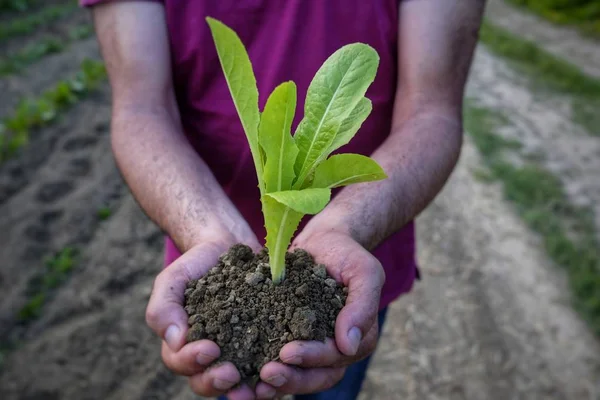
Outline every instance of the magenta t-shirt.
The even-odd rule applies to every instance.
[[[298,103],[293,130],[302,118],[305,95],[312,78],[325,59],[342,46],[354,42],[364,42],[375,48],[381,57],[377,77],[365,95],[373,102],[373,111],[353,140],[338,151],[369,155],[383,142],[390,133],[396,85],[397,71],[398,0],[217,0],[154,0],[163,3],[165,8],[172,55],[173,80],[185,133],[199,155],[208,165],[227,194],[253,229],[259,240],[265,237],[264,226],[255,171],[250,151],[222,71],[210,31],[205,21],[206,15],[218,19],[236,31],[248,50],[256,77],[259,93],[259,108],[263,109],[268,96],[276,86],[291,79],[298,86]],[[411,222],[380,245],[372,253],[383,263],[387,278],[383,289],[380,307],[384,307],[401,294],[410,290],[416,275],[414,224]],[[180,255],[173,243],[167,238],[165,259],[167,265]],[[88,6],[110,0],[80,0],[82,5]],[[300,227],[310,218],[308,215]]]

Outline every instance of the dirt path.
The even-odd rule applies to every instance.
[[[564,279],[548,261],[540,248],[539,242],[515,216],[503,200],[499,187],[482,184],[473,179],[472,170],[482,164],[472,144],[468,140],[463,150],[461,161],[449,185],[419,220],[418,238],[420,243],[419,259],[424,273],[424,279],[409,296],[394,304],[389,317],[390,325],[385,329],[362,399],[595,399],[600,393],[600,347],[570,307]]]
[[[600,345],[570,306],[569,293],[564,274],[548,260],[538,239],[525,227],[502,197],[501,187],[478,182],[472,172],[482,167],[482,161],[468,136],[460,162],[450,182],[431,207],[418,220],[419,258],[425,276],[423,282],[407,297],[393,305],[389,320],[394,322],[386,329],[362,398],[422,399],[600,399]],[[597,225],[600,229],[600,140],[572,122],[568,102],[556,94],[531,92],[525,79],[480,46],[477,52],[466,95],[487,108],[502,111],[512,123],[498,133],[523,144],[523,153],[536,159],[561,179],[572,202],[595,209]],[[531,25],[535,17],[518,13],[500,1],[491,0],[487,13],[491,21],[537,41],[543,47],[580,65],[589,73],[600,73],[600,46],[580,40],[569,30],[559,30],[546,23]]]
[[[586,73],[591,76],[600,77],[600,52],[598,48],[598,42],[590,38],[582,37],[576,29],[567,27],[559,27],[541,18],[518,9],[502,0],[488,0],[486,11],[488,18],[494,23],[508,30],[512,33],[526,38],[533,41],[555,55],[577,65]]]
[[[499,132],[503,137],[521,142],[523,157],[533,158],[560,179],[571,202],[579,206],[589,207],[594,210],[597,229],[600,233],[600,159],[600,139],[573,122],[570,99],[550,91],[532,92],[529,88],[527,78],[516,73],[506,64],[489,54],[484,48],[479,48],[467,92],[468,97],[475,100],[478,105],[500,112],[509,118],[510,123]],[[600,126],[595,128],[600,131]]]
[[[174,376],[161,365],[157,340],[144,325],[144,311],[154,274],[160,269],[162,238],[157,228],[150,223],[127,192],[114,165],[107,134],[110,111],[107,87],[75,108],[61,122],[35,135],[24,153],[0,167],[0,294],[0,341],[17,343],[0,368],[0,399],[129,399],[168,399],[185,400],[194,398],[181,378]],[[546,258],[536,237],[528,231],[501,197],[500,187],[475,181],[472,172],[483,164],[468,138],[458,167],[446,189],[418,220],[419,258],[425,278],[413,292],[392,306],[386,328],[361,399],[562,399],[600,399],[600,346],[570,307],[564,276]],[[469,97],[514,114],[515,128],[502,134],[519,138],[526,148],[544,155],[546,165],[569,182],[569,194],[584,204],[600,204],[597,179],[600,139],[589,136],[573,125],[567,113],[557,114],[560,98],[532,95],[502,62],[479,48],[469,87]],[[40,318],[28,324],[18,323],[14,315],[25,304],[30,280],[44,271],[43,258],[69,245],[81,250],[72,276],[47,300]],[[66,55],[60,54],[40,65],[31,67],[15,82],[2,83],[11,90],[35,93],[49,84],[48,74],[58,79],[70,76]],[[95,41],[83,41],[74,48],[77,54],[97,54]],[[106,204],[113,210],[110,218],[102,222],[95,212]],[[10,109],[11,102],[1,97],[0,110]]]

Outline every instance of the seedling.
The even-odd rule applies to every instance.
[[[61,51],[65,48],[64,44],[60,42],[58,38],[51,37],[35,43],[28,45],[17,52],[10,54],[4,59],[0,60],[0,75],[3,76],[20,72],[24,68],[29,65],[48,55],[57,53]]]
[[[24,322],[32,320],[38,317],[41,313],[44,304],[51,294],[51,290],[57,288],[68,276],[75,264],[78,252],[75,248],[67,247],[62,250],[53,256],[45,260],[46,269],[42,274],[33,278],[29,283],[30,299],[18,312],[18,319]]]
[[[304,215],[320,213],[330,201],[331,189],[356,183],[386,179],[386,174],[376,162],[368,157],[356,154],[329,155],[351,140],[371,112],[372,104],[364,95],[375,77],[380,58],[374,48],[362,43],[354,43],[342,47],[330,56],[317,72],[308,88],[303,118],[292,137],[291,129],[296,107],[296,87],[293,81],[284,82],[273,90],[261,114],[258,105],[258,91],[252,65],[245,47],[236,33],[221,22],[209,17],[207,21],[211,30],[221,65],[235,106],[248,141],[257,175],[266,230],[266,241],[273,283],[280,283],[285,277],[285,256],[292,238]]]
[[[38,293],[29,299],[29,301],[19,310],[18,317],[19,321],[23,322],[32,320],[38,318],[41,314],[41,310],[45,301],[46,297],[45,293]]]
[[[103,206],[97,210],[97,217],[101,220],[103,221],[108,219],[111,216],[112,212],[111,208],[107,206]]]

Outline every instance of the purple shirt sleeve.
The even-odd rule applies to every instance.
[[[127,0],[79,0],[79,2],[80,6],[85,7],[90,7],[98,4],[114,2],[119,1],[129,1]],[[165,0],[143,0],[141,1],[152,2],[162,2]],[[138,1],[140,0],[135,0]]]

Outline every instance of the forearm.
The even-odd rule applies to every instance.
[[[248,241],[254,236],[240,214],[223,191],[208,167],[189,144],[180,129],[178,121],[166,108],[159,108],[151,110],[135,110],[115,107],[112,138],[113,150],[119,167],[134,196],[149,217],[159,225],[174,241],[181,251],[185,251],[197,244],[209,241],[221,241],[224,247],[235,241]]]
[[[171,61],[164,6],[158,3],[140,2],[110,2],[94,7],[94,23],[110,80],[113,98],[112,143],[116,161],[135,198],[150,218],[158,224],[174,241],[181,251],[186,251],[197,244],[208,242],[221,242],[222,247],[230,245],[233,241],[251,242],[254,237],[249,227],[223,191],[210,170],[188,142],[183,133],[172,81]]]
[[[424,0],[412,2],[402,2],[400,7],[398,37],[398,79],[392,131],[389,137],[372,156],[386,171],[389,178],[378,182],[355,185],[345,188],[310,225],[311,230],[335,229],[346,232],[368,249],[372,249],[415,217],[428,205],[441,189],[453,170],[459,156],[462,140],[461,105],[485,4],[485,0]]]
[[[394,127],[390,136],[372,155],[387,173],[388,178],[381,181],[349,186],[342,190],[332,201],[328,207],[311,222],[311,229],[331,229],[346,232],[366,248],[373,249],[386,238],[397,231],[414,218],[428,205],[441,189],[451,173],[457,161],[462,141],[462,130],[459,112],[445,112],[426,109],[402,120]]]

